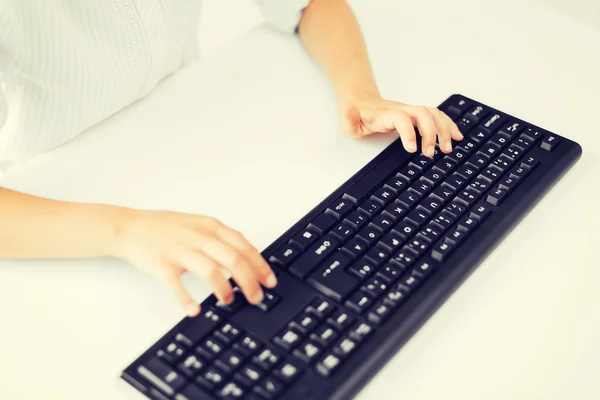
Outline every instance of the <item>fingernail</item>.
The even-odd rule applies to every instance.
[[[267,286],[271,288],[275,287],[277,285],[277,281],[276,277],[272,274],[267,277],[266,282]]]
[[[445,147],[447,151],[452,151],[452,146],[450,141],[447,141]]]
[[[189,316],[195,316],[198,314],[200,310],[200,306],[197,304],[192,302],[188,302],[187,304],[186,302],[185,308]]]
[[[433,157],[434,153],[434,148],[433,146],[429,146],[427,149],[426,153],[429,157]]]
[[[464,138],[463,134],[459,131],[458,130],[458,135],[459,139],[463,139]]]
[[[232,302],[233,298],[233,296],[231,295],[226,296],[223,300],[224,304],[228,305],[229,304]]]
[[[417,149],[416,143],[414,142],[411,142],[407,143],[407,150],[410,152],[415,152]]]
[[[252,302],[256,304],[261,303],[263,299],[263,292],[261,291],[259,291],[255,293],[252,298]]]

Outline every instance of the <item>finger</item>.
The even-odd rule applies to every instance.
[[[353,138],[357,138],[363,136],[363,132],[361,128],[361,117],[360,112],[357,107],[351,104],[349,104],[344,107],[342,114],[341,123],[341,130],[344,135]]]
[[[184,308],[187,312],[190,317],[194,317],[198,315],[200,311],[200,306],[193,299],[182,283],[180,275],[175,273],[171,273],[164,277],[164,281],[173,293],[176,299]]]
[[[413,124],[417,125],[422,138],[422,150],[425,155],[432,158],[434,155],[436,139],[436,130],[433,118],[431,114],[426,108],[418,107],[412,112],[413,120]]]
[[[225,225],[222,224],[216,228],[216,233],[217,237],[244,255],[250,264],[262,284],[267,287],[272,288],[276,286],[277,280],[270,266],[257,250],[240,232],[236,231]]]
[[[442,114],[450,127],[451,137],[456,141],[460,141],[464,139],[463,135],[460,131],[456,124],[447,114],[443,113]]]
[[[451,132],[450,127],[443,115],[439,110],[430,108],[438,134],[438,140],[440,145],[440,149],[445,153],[449,153],[452,151],[451,136]]]
[[[196,244],[203,253],[214,260],[220,265],[229,270],[234,277],[242,277],[243,281],[235,280],[250,303],[260,303],[263,297],[263,293],[258,281],[258,277],[254,272],[249,263],[243,255],[232,247],[213,236],[209,233],[199,232],[197,236]]]
[[[215,295],[219,301],[225,304],[229,304],[233,299],[233,290],[229,280],[227,280],[220,269],[216,261],[207,256],[203,253],[199,251],[188,251],[179,256],[179,264],[185,267],[186,270],[198,276],[207,282],[212,289]]]
[[[406,112],[402,111],[394,111],[394,116],[393,121],[395,128],[398,132],[400,136],[402,142],[406,151],[410,153],[414,153],[417,149],[416,139],[416,135],[410,116]]]

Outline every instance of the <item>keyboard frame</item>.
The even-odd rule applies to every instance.
[[[475,235],[469,235],[441,265],[389,318],[385,323],[377,327],[375,331],[327,381],[330,391],[325,397],[311,397],[310,393],[293,393],[294,385],[283,394],[286,399],[308,399],[315,398],[333,400],[354,398],[364,387],[411,338],[481,264],[571,168],[582,157],[582,147],[574,141],[486,104],[461,94],[452,94],[437,107],[443,110],[458,97],[489,108],[493,112],[499,113],[524,124],[557,136],[562,142],[551,152],[539,149],[539,142],[528,151],[537,149],[539,164],[528,176],[504,201],[496,210],[477,227]],[[369,162],[316,205],[260,253],[267,258],[331,204],[338,199],[353,185],[388,157],[400,151],[403,155],[398,160],[398,168],[406,164],[408,159],[419,154],[420,149],[413,155],[404,151],[399,137],[391,143]],[[136,367],[159,349],[167,339],[193,320],[186,316],[157,340],[122,371],[121,378],[148,397],[155,399],[141,383]],[[203,310],[208,310],[217,299],[211,294],[201,304]],[[281,274],[292,275],[285,269],[273,266]],[[304,285],[314,291],[308,284],[298,279]],[[547,162],[551,159],[556,159],[551,163]]]

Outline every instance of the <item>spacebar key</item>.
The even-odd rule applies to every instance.
[[[406,163],[406,153],[394,152],[386,158],[360,179],[359,181],[355,183],[344,193],[343,198],[344,198],[356,204],[367,198],[371,191],[378,188],[380,183],[400,167]]]
[[[340,243],[338,240],[329,235],[326,235],[317,241],[303,254],[291,265],[290,272],[295,276],[302,279],[327,258],[332,252],[336,251]]]

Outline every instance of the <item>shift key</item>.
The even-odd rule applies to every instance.
[[[349,274],[345,269],[351,262],[350,258],[339,252],[323,263],[312,273],[308,279],[308,283],[323,294],[339,302],[340,302],[352,291],[357,287],[360,282],[357,278]]]
[[[315,268],[319,265],[332,253],[338,249],[340,242],[331,235],[326,235],[318,240],[290,266],[290,272],[295,276],[301,279],[303,279]]]

